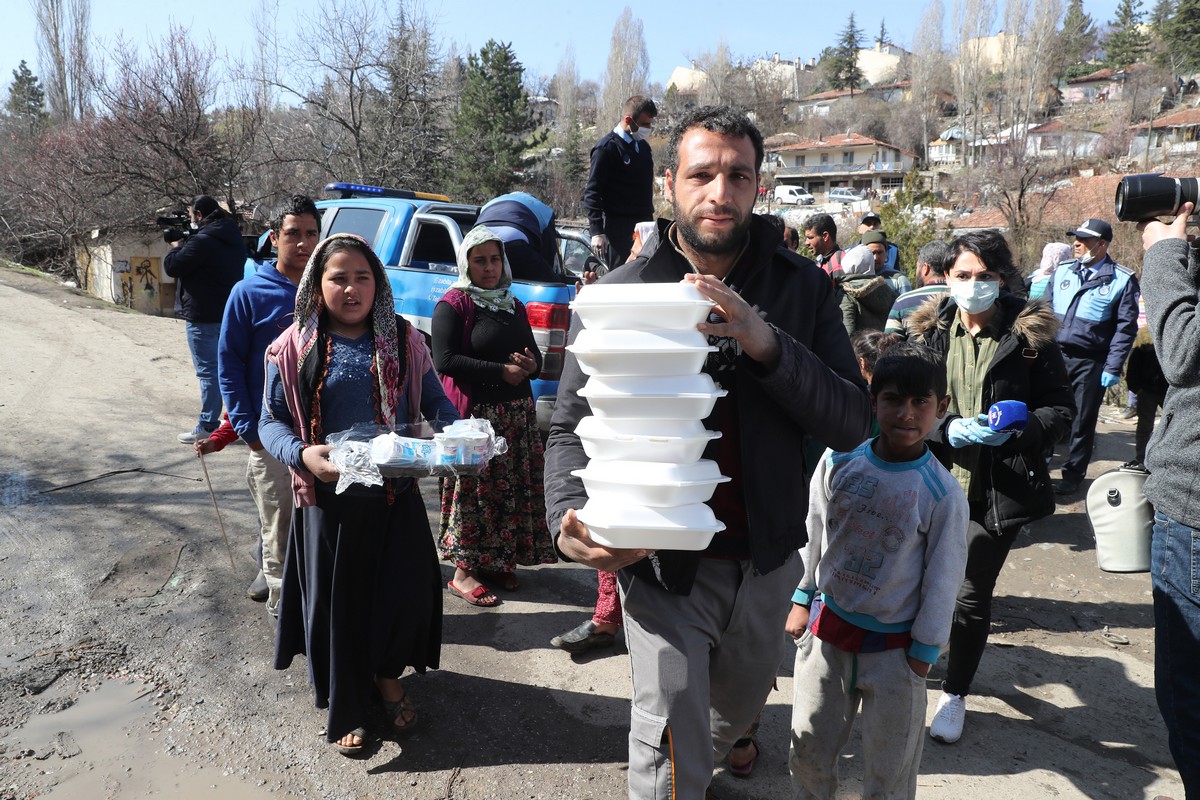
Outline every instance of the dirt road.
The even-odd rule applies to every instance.
[[[197,460],[174,436],[193,425],[198,396],[180,321],[131,314],[31,275],[0,269],[0,717],[0,798],[268,798],[273,797],[438,799],[623,797],[629,687],[625,650],[576,660],[548,646],[548,639],[581,621],[594,597],[594,573],[568,564],[522,571],[523,587],[496,610],[476,609],[447,596],[442,670],[405,679],[422,714],[422,729],[402,742],[383,740],[364,761],[347,760],[322,743],[323,714],[312,706],[302,659],[281,673],[271,669],[272,627],[262,608],[242,594],[254,574],[251,550],[255,517],[244,483],[245,449],[236,445],[206,459],[238,568],[231,570]],[[1149,577],[1100,573],[1080,501],[1022,534],[1000,581],[995,631],[980,672],[964,738],[957,746],[927,744],[918,794],[921,798],[1183,798],[1153,699]],[[719,798],[790,798],[786,763],[792,662],[785,660],[762,726],[763,758],[748,782],[717,772],[710,795]],[[1102,422],[1096,473],[1132,456],[1132,425]],[[856,797],[861,758],[854,738],[843,763],[845,797]]]

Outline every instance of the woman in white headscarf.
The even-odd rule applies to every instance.
[[[436,305],[432,322],[433,358],[448,396],[462,415],[489,419],[497,435],[507,439],[508,453],[491,461],[478,477],[445,478],[442,483],[439,546],[443,558],[456,564],[454,578],[447,583],[450,591],[472,605],[490,607],[500,602],[485,580],[511,591],[519,587],[515,566],[556,562],[551,538],[546,534],[543,486],[543,450],[529,381],[539,373],[542,359],[523,305],[509,290],[513,279],[501,239],[485,226],[478,226],[468,233],[458,253],[459,278]]]
[[[1072,258],[1072,249],[1070,245],[1060,242],[1050,242],[1044,246],[1039,265],[1026,279],[1025,283],[1029,296],[1034,298],[1043,296],[1050,280],[1059,264]]]
[[[860,330],[884,330],[888,314],[897,296],[896,292],[888,283],[884,276],[876,274],[874,255],[866,246],[858,245],[844,252],[840,264],[840,268],[832,273],[837,292],[847,334],[852,336]]]

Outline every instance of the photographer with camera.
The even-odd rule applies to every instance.
[[[185,322],[188,345],[200,385],[201,407],[198,422],[194,429],[177,437],[181,443],[189,444],[206,437],[219,426],[222,407],[222,399],[218,378],[218,344],[224,308],[233,286],[242,278],[247,253],[237,221],[221,208],[210,195],[198,195],[189,207],[189,216],[195,229],[191,235],[168,242],[170,248],[164,260],[164,272],[176,280],[175,314]]]
[[[1143,489],[1155,510],[1151,547],[1151,568],[1155,630],[1155,693],[1168,734],[1169,746],[1189,800],[1200,798],[1200,633],[1200,590],[1195,569],[1200,560],[1200,488],[1196,483],[1197,465],[1200,461],[1200,279],[1200,261],[1193,238],[1186,235],[1186,225],[1195,203],[1186,201],[1169,224],[1152,219],[1140,223],[1145,251],[1142,275],[1147,318],[1154,345],[1169,386],[1163,406],[1163,417],[1149,444],[1145,463],[1151,473]]]

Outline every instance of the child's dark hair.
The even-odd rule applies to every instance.
[[[876,397],[884,388],[891,387],[902,397],[928,396],[932,391],[939,399],[947,395],[948,385],[945,364],[941,356],[929,347],[912,341],[901,339],[886,347],[880,354],[872,374],[871,391]]]
[[[882,351],[888,346],[901,338],[893,334],[886,334],[880,330],[870,329],[865,329],[856,332],[851,337],[851,344],[856,357],[864,362],[865,370],[870,373],[874,372],[876,362]]]

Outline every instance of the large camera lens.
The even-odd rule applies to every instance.
[[[1176,216],[1184,203],[1191,202],[1196,206],[1200,206],[1200,187],[1196,178],[1170,178],[1156,174],[1125,175],[1118,185],[1115,198],[1117,219],[1123,221],[1141,221],[1164,216]]]

